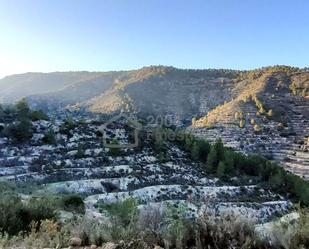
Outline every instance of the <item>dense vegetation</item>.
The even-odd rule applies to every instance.
[[[84,204],[81,197],[74,195],[59,195],[61,196],[45,195],[33,196],[28,199],[23,199],[21,196],[21,188],[25,188],[27,186],[17,186],[13,184],[5,182],[0,182],[0,234],[17,235],[20,233],[26,234],[30,232],[32,223],[36,223],[36,229],[39,229],[41,221],[46,219],[55,220],[57,219],[57,210],[63,210],[81,213],[84,213]]]
[[[22,142],[26,141],[32,137],[33,129],[31,121],[48,120],[47,115],[40,110],[31,110],[26,101],[23,99],[14,105],[0,106],[0,122],[5,123],[2,127],[1,134],[10,138],[15,142]]]
[[[191,220],[186,217],[186,213],[189,208],[185,205],[176,206],[167,204],[163,213],[161,209],[148,206],[142,210],[138,209],[137,202],[133,199],[128,199],[124,201],[109,205],[102,205],[102,212],[106,212],[107,220],[103,222],[96,220],[88,220],[84,218],[79,218],[62,225],[51,219],[44,220],[40,222],[40,226],[33,228],[33,225],[38,223],[32,223],[30,232],[25,236],[20,236],[9,239],[5,236],[0,237],[0,245],[4,248],[11,248],[11,246],[16,244],[23,245],[27,248],[60,248],[67,247],[71,238],[79,237],[82,245],[95,245],[100,246],[107,242],[113,242],[111,248],[130,249],[139,249],[152,248],[156,245],[166,248],[195,248],[200,249],[204,248],[249,249],[279,249],[284,248],[291,249],[308,248],[309,242],[308,230],[309,224],[308,210],[301,210],[298,224],[282,223],[278,222],[276,226],[269,232],[269,238],[265,239],[260,238],[256,233],[255,228],[255,223],[249,220],[243,219],[232,214],[218,217],[210,210],[204,210],[203,214],[196,220]]]

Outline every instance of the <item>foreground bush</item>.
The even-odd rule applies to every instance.
[[[84,204],[81,198],[77,196],[72,196],[70,195],[57,197],[51,196],[32,197],[28,200],[22,200],[16,193],[11,191],[12,188],[5,185],[1,184],[2,188],[6,190],[0,194],[0,233],[9,235],[28,234],[36,223],[36,229],[40,229],[41,221],[46,219],[53,220],[57,220],[56,211],[61,210],[72,211],[80,213],[84,213]]]
[[[79,238],[83,246],[94,244],[100,247],[103,243],[110,242],[118,243],[120,249],[153,249],[156,244],[164,248],[193,249],[202,249],[206,248],[213,249],[303,249],[308,248],[309,234],[308,230],[309,226],[309,218],[308,210],[300,210],[300,219],[292,226],[293,228],[288,231],[286,224],[279,223],[280,227],[276,226],[270,232],[271,238],[263,239],[257,235],[254,222],[233,214],[228,214],[218,217],[212,211],[206,210],[196,220],[188,219],[186,213],[188,209],[186,205],[180,205],[176,206],[167,204],[164,209],[150,205],[140,210],[137,207],[136,203],[132,198],[126,201],[103,207],[104,211],[108,213],[104,220],[89,219],[81,217],[61,225],[52,219],[42,220],[38,226],[38,222],[31,222],[30,229],[28,233],[24,236],[20,235],[14,237],[3,234],[0,240],[0,248],[11,248],[18,245],[27,248],[61,248],[68,247],[70,238]]]

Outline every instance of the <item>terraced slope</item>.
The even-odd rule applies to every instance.
[[[191,130],[194,134],[213,140],[220,137],[228,144],[247,153],[260,152],[272,159],[276,160],[285,165],[287,169],[305,177],[309,177],[308,166],[309,106],[309,70],[282,66],[269,67],[250,71],[216,70],[186,70],[160,66],[153,66],[130,71],[99,73],[67,73],[47,92],[37,91],[41,79],[49,86],[56,78],[57,73],[33,78],[26,77],[29,87],[27,91],[34,89],[34,93],[40,93],[32,96],[25,93],[32,107],[42,108],[57,116],[65,109],[77,111],[109,114],[123,110],[137,113],[146,120],[157,116],[166,117],[176,125],[183,126],[191,125],[191,119],[195,120]],[[14,86],[21,86],[24,79],[23,75],[14,77]],[[16,98],[21,96],[17,90]],[[64,87],[59,89],[59,84]],[[2,81],[2,85],[7,81]],[[80,80],[77,79],[80,74]]]
[[[265,73],[249,83],[242,82],[245,86],[236,98],[212,110],[204,117],[195,122],[191,131],[200,136],[205,137],[210,140],[214,140],[219,137],[223,139],[227,145],[243,151],[247,153],[261,153],[284,164],[288,170],[305,177],[309,178],[309,143],[308,139],[309,135],[309,116],[308,85],[309,73],[291,72],[279,71]]]
[[[291,207],[291,203],[280,196],[252,185],[237,186],[229,185],[224,185],[217,179],[209,179],[198,170],[198,165],[190,160],[187,154],[174,145],[169,143],[168,160],[163,162],[157,153],[145,142],[143,147],[135,150],[131,149],[124,150],[117,156],[110,153],[109,148],[102,147],[102,139],[98,130],[101,123],[93,120],[87,120],[64,134],[60,128],[62,123],[60,121],[53,124],[47,121],[37,121],[33,123],[36,131],[29,143],[15,145],[5,137],[0,139],[0,181],[6,181],[27,182],[37,185],[33,194],[46,193],[79,193],[88,196],[85,201],[86,207],[86,214],[92,217],[101,217],[101,205],[120,201],[130,197],[134,198],[139,201],[140,208],[151,205],[164,206],[167,202],[176,204],[187,203],[190,208],[190,215],[194,216],[203,208],[213,208],[217,213],[235,211],[249,217],[262,221],[267,220],[276,214],[284,213]],[[43,136],[50,128],[55,129],[57,145],[45,144],[42,140]],[[122,141],[126,141],[130,137],[124,136]]]

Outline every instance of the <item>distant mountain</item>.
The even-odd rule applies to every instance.
[[[0,80],[0,100],[3,102],[13,102],[21,98],[26,97],[32,106],[47,109],[55,109],[67,107],[72,108],[83,108],[95,112],[113,112],[123,108],[133,108],[143,113],[168,114],[172,114],[179,119],[198,114],[202,115],[224,101],[230,94],[231,83],[233,78],[237,77],[239,71],[227,70],[182,70],[171,67],[157,66],[151,66],[137,70],[114,72],[82,72],[30,73],[10,76]],[[211,99],[212,96],[217,98]]]
[[[76,72],[55,72],[53,73],[28,73],[8,76],[0,80],[0,98],[1,102],[13,102],[23,97],[31,95],[48,93],[49,92],[58,91],[72,84],[77,84],[81,82],[93,79],[105,73]]]

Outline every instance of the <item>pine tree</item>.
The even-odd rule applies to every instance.
[[[224,154],[224,158],[225,170],[226,174],[230,175],[234,175],[235,174],[234,157],[233,153],[230,151],[226,150]]]
[[[225,175],[226,167],[223,161],[220,161],[218,165],[217,172],[216,170],[217,178],[218,176],[221,180]]]
[[[221,139],[217,139],[215,144],[214,145],[216,151],[217,157],[217,164],[219,161],[223,161],[224,159],[224,147],[223,143]]]
[[[209,142],[205,140],[200,140],[199,143],[199,154],[200,160],[205,161],[206,161],[206,160],[211,148],[211,146]]]
[[[56,141],[55,134],[54,130],[50,128],[46,134],[44,135],[43,140],[45,142],[51,144],[56,144]]]
[[[197,160],[196,161],[200,159],[200,151],[199,147],[200,149],[198,142],[195,141],[193,144],[193,146],[191,148],[191,153],[193,160]]]
[[[18,113],[19,118],[28,118],[28,117],[30,113],[30,109],[26,100],[25,99],[21,99],[23,100],[18,101],[15,106],[15,107],[17,111],[17,115]]]
[[[217,164],[217,154],[215,146],[212,146],[209,154],[208,155],[207,159],[206,172],[209,173],[214,173],[216,172]]]

